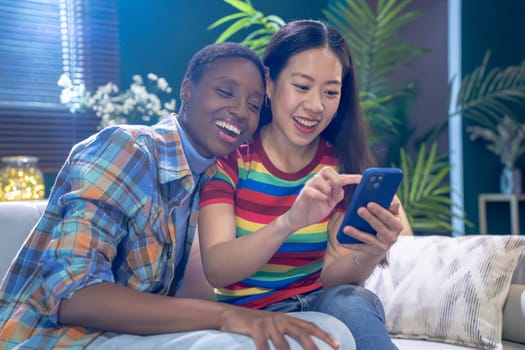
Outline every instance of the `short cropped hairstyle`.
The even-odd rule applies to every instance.
[[[238,57],[246,59],[252,62],[258,69],[261,75],[261,79],[265,84],[265,78],[264,67],[258,55],[252,50],[240,44],[231,42],[222,42],[208,45],[198,51],[189,62],[184,78],[196,83],[198,83],[206,70],[216,61],[220,59]]]

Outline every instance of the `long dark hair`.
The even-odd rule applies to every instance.
[[[312,49],[326,47],[332,50],[341,63],[343,70],[341,98],[336,115],[321,135],[332,144],[339,162],[339,170],[344,173],[361,173],[367,168],[376,164],[368,145],[367,129],[364,122],[360,106],[358,86],[353,62],[349,48],[343,36],[333,27],[316,20],[299,20],[289,22],[278,31],[272,38],[263,55],[263,63],[268,68],[270,79],[276,81],[291,57],[301,52]],[[262,107],[259,128],[268,123],[272,120],[271,108],[267,106]]]

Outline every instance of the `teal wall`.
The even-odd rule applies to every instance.
[[[167,78],[175,92],[175,97],[178,103],[178,90],[188,62],[194,53],[202,47],[213,42],[227,26],[208,32],[207,27],[219,18],[232,13],[237,12],[235,8],[220,0],[119,0],[120,39],[121,61],[121,81],[124,86],[128,86],[131,81],[131,76],[138,73],[142,75],[152,72]],[[266,15],[273,14],[278,15],[286,21],[302,18],[309,18],[320,19],[322,15],[321,10],[326,7],[327,0],[286,0],[253,0],[252,4]]]
[[[522,19],[525,12],[525,1],[507,0],[494,1],[490,0],[462,0],[462,74],[468,74],[479,65],[486,51],[491,50],[490,67],[504,67],[510,65],[519,65],[525,58],[525,47],[524,43],[525,25]],[[466,233],[479,233],[477,199],[479,193],[499,193],[499,176],[502,166],[497,156],[485,149],[486,143],[482,141],[471,142],[468,136],[465,132],[463,136],[464,160],[464,183],[465,209],[470,219],[477,225],[473,228],[467,228]],[[488,207],[488,229],[490,233],[510,232],[510,222],[508,204],[498,203],[491,203]],[[525,232],[525,202],[520,206],[521,220],[521,230]],[[525,157],[521,156],[517,164],[525,179]],[[525,108],[518,111],[518,116],[525,124]],[[472,121],[464,121],[465,126],[472,124]],[[525,189],[523,181],[521,187]]]

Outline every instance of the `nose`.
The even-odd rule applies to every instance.
[[[308,95],[306,100],[305,107],[309,110],[313,112],[319,113],[323,111],[324,110],[324,106],[322,96],[322,94],[312,90]]]
[[[237,119],[247,119],[249,115],[249,105],[247,101],[243,101],[242,99],[238,98],[233,100],[232,103],[228,109],[229,112],[231,116]]]

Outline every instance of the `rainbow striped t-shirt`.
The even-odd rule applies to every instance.
[[[248,235],[269,223],[289,209],[306,182],[326,165],[337,169],[337,162],[332,148],[324,139],[320,140],[316,154],[310,163],[297,173],[284,173],[274,166],[263,149],[259,132],[250,142],[240,146],[237,151],[217,161],[219,170],[201,191],[201,207],[215,203],[229,203],[235,206],[236,224],[236,238]],[[274,255],[257,273],[237,283],[215,290],[218,301],[259,309],[299,294],[307,293],[321,288],[320,274],[328,237],[327,228],[330,215],[317,223],[303,228],[289,236]]]

